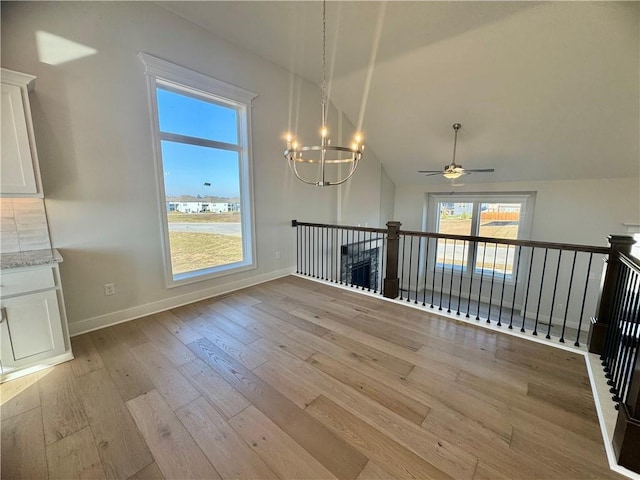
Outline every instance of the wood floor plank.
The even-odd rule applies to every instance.
[[[455,478],[470,478],[478,459],[463,448],[457,447],[447,440],[434,435],[422,428],[389,410],[353,389],[343,384],[307,363],[285,352],[274,350],[274,356],[278,359],[280,368],[286,372],[289,381],[318,396],[322,394],[330,398],[352,413],[381,431],[388,436],[423,458],[427,459],[439,468]]]
[[[237,340],[246,345],[258,340],[260,336],[225,316],[213,310],[212,312],[204,316],[210,324],[225,332]]]
[[[156,462],[153,462],[136,473],[127,479],[130,480],[165,480],[165,478],[161,471]]]
[[[78,378],[78,394],[84,406],[95,440],[105,473],[107,478],[126,478],[136,473],[154,460],[147,446],[108,373],[105,369],[99,369]]]
[[[113,334],[117,337],[126,345],[130,348],[140,345],[149,341],[148,337],[139,329],[139,320],[133,320],[131,321],[123,322],[110,327]]]
[[[260,300],[250,295],[250,289],[247,289],[242,292],[237,291],[225,297],[225,302],[231,305],[246,306],[252,306],[260,302]]]
[[[262,312],[267,313],[289,324],[289,327],[285,328],[284,333],[286,333],[294,327],[307,331],[310,333],[320,336],[326,335],[330,330],[305,320],[288,312],[283,308],[271,303],[261,302],[261,303],[253,305],[253,308]]]
[[[305,384],[298,382],[288,374],[288,372],[281,367],[281,363],[276,359],[268,361],[252,371],[266,382],[285,396],[299,407],[303,409],[310,404],[318,395],[317,389],[307,388]]]
[[[220,475],[224,480],[241,479],[258,479],[265,480],[279,478],[265,463],[238,435],[225,420],[203,397],[199,398],[179,409],[176,414],[183,424]]]
[[[189,321],[194,320],[201,316],[204,312],[204,301],[185,305],[171,309],[170,312],[175,315],[181,320],[188,323]]]
[[[355,479],[366,463],[367,459],[308,415],[287,398],[206,339],[188,345],[193,352],[202,359],[272,421],[296,441],[330,471],[339,478]]]
[[[369,461],[356,480],[388,480],[394,477],[386,471],[373,461],[369,459]]]
[[[267,340],[271,342],[281,349],[291,353],[302,360],[308,359],[315,351],[314,349],[307,345],[298,341],[283,333],[262,323],[256,323],[248,327],[260,335],[258,340],[263,339]]]
[[[156,346],[150,343],[146,343],[131,349],[131,352],[153,383],[155,387],[169,405],[174,410],[186,404],[200,396],[199,392],[190,383],[162,353],[158,350]]]
[[[200,318],[190,323],[190,326],[222,350],[231,357],[240,362],[251,370],[269,359],[250,349],[252,348],[243,344],[211,324],[204,318]],[[199,343],[199,341],[193,343]]]
[[[183,321],[171,311],[166,311],[154,314],[155,319],[185,345],[201,338],[201,335],[196,332],[192,329]]]
[[[326,373],[342,383],[351,387],[392,411],[416,424],[421,425],[429,410],[428,406],[400,393],[395,389],[347,366],[323,354],[315,354],[308,360],[311,365]]]
[[[218,374],[200,359],[196,359],[179,368],[180,372],[185,376],[200,393],[204,397],[227,419],[235,415],[251,404],[245,398]]]
[[[79,431],[56,442],[46,446],[49,480],[63,480],[76,479],[81,480],[106,479],[90,426]]]
[[[0,384],[0,414],[2,421],[40,406],[40,397],[38,381],[40,376],[37,372],[32,374],[23,376],[8,382]]]
[[[335,479],[336,477],[311,455],[255,407],[251,406],[228,421],[234,430],[243,438],[280,478],[285,479]]]
[[[152,453],[165,478],[198,478],[217,479],[221,478],[185,428],[159,393],[154,389],[127,402],[127,406]]]
[[[155,316],[149,316],[135,321],[140,330],[144,333],[147,341],[151,341],[154,345],[165,357],[171,361],[174,366],[180,366],[191,361],[195,358],[188,348],[174,335],[157,321]]]
[[[588,478],[601,480],[612,479],[619,479],[620,475],[611,471],[607,468],[600,468],[590,463],[586,463],[579,459],[577,460],[571,457],[560,454],[552,447],[535,442],[532,442],[527,433],[516,428],[513,433],[510,445],[511,449],[523,456],[528,456],[531,452],[535,452],[536,460],[541,464],[550,472],[554,472],[564,474],[566,478]]]
[[[514,413],[508,417],[511,423],[517,422],[519,417],[526,417],[534,426],[540,422],[560,426],[566,432],[571,432],[600,444],[602,438],[598,423],[592,419],[585,419],[583,415],[578,415],[552,404],[538,401],[534,398],[527,395],[515,395],[509,389],[501,388],[488,383],[484,379],[462,372],[455,383],[472,389],[487,398],[491,398],[509,405],[509,410]]]
[[[342,323],[355,329],[369,334],[413,351],[416,351],[424,345],[424,340],[420,339],[421,335],[416,332],[411,332],[380,320],[375,321],[372,317],[362,314],[356,317],[338,320]]]
[[[417,367],[407,378],[407,386],[413,391],[418,391],[428,405],[445,405],[459,413],[480,424],[506,439],[510,438],[512,426],[509,420],[509,407],[507,402],[493,398],[488,395],[483,395],[474,390],[464,388],[460,385],[449,382],[445,379],[427,370]]]
[[[576,385],[544,383],[537,381],[529,381],[527,395],[545,402],[550,403],[572,413],[580,415],[597,423],[597,414],[591,392],[583,389]]]
[[[89,334],[76,336],[71,338],[71,343],[74,359],[70,362],[69,362],[75,375],[79,376],[104,367],[103,361],[96,348]]]
[[[0,471],[3,479],[46,479],[48,475],[41,408],[37,407],[5,419],[1,423],[1,439],[2,453],[0,457]]]
[[[225,317],[244,327],[246,327],[258,320],[254,316],[253,310],[250,306],[226,303],[224,298],[206,305],[206,307],[208,312],[212,312]]]
[[[123,401],[126,401],[150,390],[155,387],[142,368],[133,357],[127,346],[119,341],[110,328],[106,328],[90,333],[91,337],[99,353],[103,360],[104,364],[116,386]]]
[[[70,365],[65,363],[57,366],[39,380],[40,396],[42,408],[45,441],[47,445],[64,438],[82,429],[89,424],[82,404],[78,396],[77,380],[71,369]]]
[[[396,478],[422,479],[431,478],[438,479],[453,478],[383,434],[371,426],[350,413],[334,402],[321,395],[306,408],[309,413],[322,422],[369,458],[382,465]]]
[[[333,332],[328,332],[323,338],[334,343],[351,352],[353,356],[358,355],[384,368],[402,375],[407,375],[411,372],[415,365],[411,363],[370,347],[343,335]]]

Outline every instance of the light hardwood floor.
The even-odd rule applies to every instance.
[[[551,478],[621,478],[608,467],[583,356],[424,313],[410,308],[297,277],[289,277],[73,338],[75,360],[0,386],[2,423],[1,478],[52,479],[98,478],[317,479],[449,478],[454,479]]]

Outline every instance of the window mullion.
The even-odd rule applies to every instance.
[[[198,146],[240,152],[241,150],[241,146],[222,142],[187,136],[184,135],[160,131],[160,140],[169,141],[188,144]]]

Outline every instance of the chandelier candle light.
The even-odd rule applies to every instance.
[[[323,2],[322,45],[322,98],[321,103],[322,111],[320,135],[321,139],[321,145],[311,146],[301,146],[291,133],[286,134],[287,148],[284,153],[290,168],[298,179],[307,184],[318,186],[326,186],[339,185],[347,181],[355,172],[362,155],[364,148],[361,135],[357,132],[350,147],[337,146],[331,145],[326,124],[327,101],[326,84],[326,0]],[[310,180],[306,178],[297,170],[300,163],[312,164],[317,166],[316,180]],[[344,165],[348,167],[345,172],[337,172],[344,174],[336,180],[327,180],[326,171],[328,166],[337,166]]]

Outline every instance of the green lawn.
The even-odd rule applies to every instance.
[[[169,232],[173,275],[200,269],[242,261],[242,238],[236,236],[202,233],[180,232]],[[192,216],[199,216],[202,214],[195,214]]]

